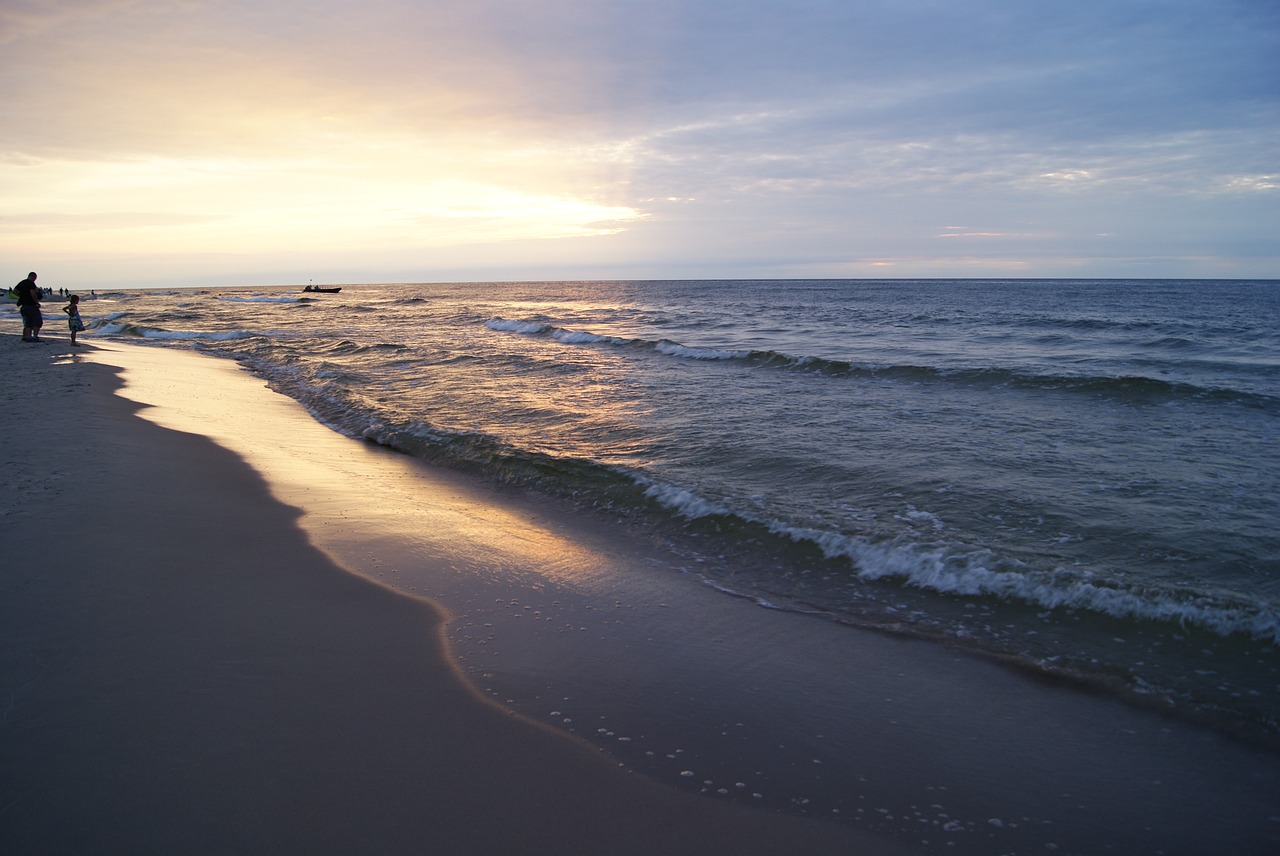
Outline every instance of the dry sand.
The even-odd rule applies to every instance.
[[[6,535],[0,585],[0,852],[7,854],[158,853],[369,854],[791,854],[894,852],[885,843],[834,825],[747,809],[679,792],[625,771],[594,750],[487,703],[460,681],[442,649],[439,613],[426,601],[406,597],[340,569],[296,526],[300,513],[273,498],[261,476],[240,458],[202,436],[165,429],[137,417],[138,406],[116,395],[117,373],[59,340],[33,346],[4,335],[2,494]]]

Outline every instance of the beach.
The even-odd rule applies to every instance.
[[[902,639],[766,607],[668,569],[677,562],[621,520],[602,523],[518,490],[483,485],[329,430],[234,363],[186,352],[108,343],[25,345],[6,335],[12,366],[4,386],[6,551],[3,606],[5,712],[0,733],[0,844],[6,853],[151,852],[376,853],[724,853],[1265,852],[1280,839],[1280,781],[1272,753],[1143,707],[916,639]]]
[[[6,554],[3,580],[4,713],[0,733],[0,848],[6,853],[679,853],[893,853],[888,845],[841,827],[715,803],[653,784],[586,747],[489,704],[464,685],[443,654],[439,613],[429,604],[394,592],[337,568],[297,527],[298,512],[273,499],[263,479],[236,456],[199,436],[160,428],[138,417],[136,405],[115,395],[118,372],[57,340],[39,347],[5,336],[10,368],[4,385]]]

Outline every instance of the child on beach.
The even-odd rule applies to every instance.
[[[79,295],[72,295],[69,299],[70,301],[68,305],[63,307],[63,311],[68,314],[69,318],[70,338],[70,344],[74,346],[78,346],[76,339],[78,332],[83,331],[85,327],[80,317],[78,307],[79,299]]]

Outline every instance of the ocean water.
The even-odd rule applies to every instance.
[[[1280,738],[1280,282],[1031,280],[609,282],[348,285],[338,294],[309,294],[283,287],[109,293],[81,303],[88,335],[200,350],[240,361],[335,430],[490,479],[562,497],[588,512],[622,519],[680,552],[706,584],[769,608],[819,614],[835,622],[930,638],[1206,721],[1277,746]]]

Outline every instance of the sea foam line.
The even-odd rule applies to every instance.
[[[1060,572],[1049,578],[1016,571],[992,569],[996,557],[985,549],[957,555],[943,548],[925,548],[915,544],[874,543],[866,538],[774,525],[770,530],[798,541],[809,541],[817,544],[828,558],[844,557],[853,564],[860,578],[871,581],[897,577],[912,587],[958,596],[992,596],[1054,610],[1084,610],[1120,619],[1140,619],[1203,627],[1223,636],[1241,633],[1280,646],[1280,615],[1273,610],[1216,600],[1201,594],[1186,593],[1182,595],[1151,589],[1137,590],[1101,585]]]
[[[776,521],[756,520],[701,497],[689,489],[637,476],[647,496],[690,521],[713,516],[733,517],[766,527],[773,535],[817,546],[827,559],[847,559],[859,578],[868,581],[897,580],[911,587],[946,595],[996,598],[1020,601],[1039,609],[1088,611],[1119,619],[1138,619],[1204,628],[1222,636],[1244,634],[1280,647],[1280,612],[1252,604],[1237,603],[1189,592],[1181,594],[1153,589],[1132,589],[1101,585],[1061,568],[1049,577],[1016,571],[992,569],[999,558],[987,550],[972,550],[966,553],[914,543],[874,542],[868,538],[782,524]]]
[[[92,326],[95,333],[108,336],[121,335],[129,335],[147,339],[182,341],[191,340],[214,341],[228,341],[255,337],[261,334],[245,330],[217,331],[175,331],[130,324],[117,323],[110,321],[103,323],[101,319]]]

